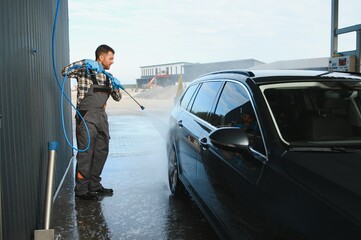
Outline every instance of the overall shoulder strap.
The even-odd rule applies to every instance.
[[[94,85],[98,85],[98,83],[96,79],[96,76],[92,70],[89,70],[91,78],[92,81]]]
[[[110,88],[110,77],[109,79],[108,75],[106,75],[106,81],[105,82],[106,86],[109,86]]]

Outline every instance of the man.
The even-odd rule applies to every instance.
[[[75,182],[75,196],[84,200],[98,200],[100,195],[111,195],[114,191],[109,188],[104,188],[101,183],[101,174],[108,155],[109,147],[109,127],[107,117],[105,110],[106,103],[110,95],[116,101],[120,101],[121,97],[120,88],[125,89],[118,80],[104,70],[109,70],[114,61],[114,57],[115,51],[110,47],[106,45],[100,45],[95,52],[95,57],[96,61],[84,59],[73,63],[63,69],[62,74],[70,78],[76,78],[78,83],[77,98],[77,109],[84,119],[89,131],[90,139],[90,144],[88,140],[88,133],[82,120],[77,114],[76,119],[76,133],[78,149],[84,150],[88,147],[86,151],[78,151],[77,156],[77,160]]]

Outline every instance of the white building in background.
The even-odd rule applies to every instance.
[[[152,85],[152,84],[156,84],[160,86],[164,86],[173,85],[178,81],[180,75],[184,75],[184,66],[193,63],[183,62],[177,62],[175,63],[160,64],[156,65],[142,66],[140,67],[141,71],[141,77],[136,80],[137,86],[139,88],[146,88]]]
[[[226,69],[243,69],[252,67],[264,64],[264,63],[254,59],[247,59],[245,60],[240,60],[219,62],[209,63],[199,63],[179,62],[173,63],[143,66],[140,67],[141,71],[141,77],[136,80],[137,86],[139,88],[148,88],[155,84],[161,86],[165,86],[172,85],[176,84],[181,74],[184,82],[189,82],[201,75],[209,72]]]
[[[182,67],[186,64],[191,64],[193,63],[181,62],[177,62],[175,63],[162,64],[156,65],[144,66],[140,67],[141,69],[141,76],[153,76],[151,77],[158,75],[176,75],[183,74],[184,72],[184,68]]]

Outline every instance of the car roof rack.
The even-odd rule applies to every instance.
[[[319,75],[317,75],[318,77],[323,76],[327,76],[329,75],[341,73],[342,74],[349,74],[361,76],[361,73],[357,72],[352,72],[336,71],[328,71]]]
[[[241,74],[249,77],[253,77],[256,75],[251,71],[241,70],[237,70],[231,69],[229,70],[224,70],[212,72],[202,75],[201,76],[201,77],[206,76],[220,74]]]

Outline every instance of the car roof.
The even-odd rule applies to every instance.
[[[361,80],[361,73],[341,72],[315,71],[316,70],[252,70],[241,70],[227,70],[212,72],[201,76],[201,78],[209,76],[219,76],[239,79],[240,77],[244,79],[250,78],[257,84],[273,83],[278,82],[286,82],[300,80],[312,80],[316,79],[321,80],[339,79],[350,80]]]

